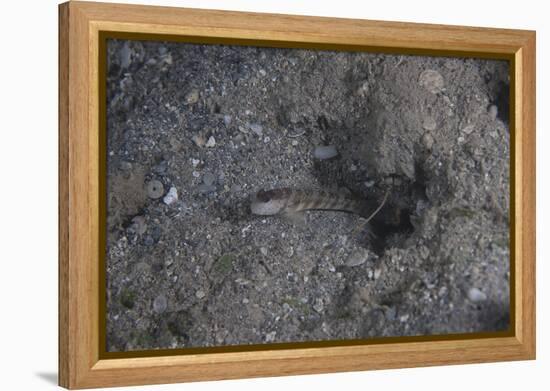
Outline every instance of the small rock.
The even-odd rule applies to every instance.
[[[132,220],[132,228],[136,234],[140,235],[140,236],[144,234],[147,230],[147,225],[143,216],[135,216]]]
[[[216,145],[216,141],[214,137],[212,136],[211,135],[205,145],[206,147],[211,148],[215,146]]]
[[[381,275],[382,272],[380,268],[378,268],[374,270],[374,274],[373,276],[375,280],[379,279]]]
[[[199,159],[191,159],[191,164],[192,162],[193,167],[197,167],[199,165],[200,161]]]
[[[195,89],[186,94],[185,99],[185,103],[189,105],[191,105],[197,103],[199,99],[199,91]]]
[[[156,180],[152,180],[148,182],[146,187],[148,196],[149,198],[156,199],[161,198],[164,193],[164,189],[163,185],[160,181]]]
[[[316,312],[321,313],[323,312],[324,306],[323,301],[321,298],[317,298],[314,303],[313,306],[313,308]]]
[[[470,125],[465,126],[462,130],[463,133],[467,134],[471,134],[474,130],[474,125],[472,124],[468,124]]]
[[[498,109],[496,105],[491,105],[488,110],[488,113],[491,119],[494,120],[497,118],[498,113]]]
[[[470,289],[469,290],[467,294],[469,300],[473,302],[481,302],[486,300],[487,298],[486,294],[477,288],[474,287]]]
[[[401,315],[399,319],[402,323],[406,322],[409,318],[409,314],[403,314],[405,315]]]
[[[433,137],[430,133],[425,133],[422,137],[422,143],[426,149],[431,150],[433,146],[434,142],[434,138]]]
[[[261,254],[265,256],[268,254],[267,248],[263,247],[261,247],[260,250]]]
[[[206,293],[201,289],[200,289],[196,291],[195,295],[199,300],[205,297],[206,295]]]
[[[166,205],[170,205],[177,201],[178,199],[178,193],[176,187],[171,187],[166,195],[163,199],[163,201]]]
[[[368,259],[369,257],[369,253],[367,250],[363,249],[358,249],[351,254],[346,261],[346,266],[352,267],[361,265],[365,263]]]
[[[249,126],[250,130],[256,134],[256,135],[261,136],[263,135],[263,126],[259,124],[250,124]]]
[[[170,137],[169,139],[169,143],[173,150],[179,150],[181,147],[181,142],[175,137]]]
[[[430,250],[425,246],[420,246],[419,251],[419,255],[420,253],[421,258],[425,260],[428,259],[428,258],[430,254]]]
[[[132,168],[132,163],[126,161],[122,161],[120,164],[120,166],[121,170],[126,171],[130,171]]]
[[[426,70],[422,72],[419,78],[419,84],[433,94],[436,94],[442,91],[444,87],[444,80],[441,74],[434,70]]]
[[[204,146],[206,142],[203,136],[201,135],[195,135],[192,137],[192,141],[199,147],[203,147]]]
[[[298,141],[296,140],[292,140],[291,143],[292,146],[297,146],[298,145]]]
[[[151,169],[156,173],[159,174],[164,174],[166,171],[168,167],[168,163],[165,159]]]
[[[423,127],[425,130],[432,131],[436,129],[437,125],[437,124],[434,118],[430,116],[426,117],[425,116],[423,123]]]
[[[386,318],[390,321],[391,321],[395,320],[396,316],[396,309],[392,307],[389,307],[385,312]]]
[[[229,115],[225,115],[224,114],[223,119],[225,126],[229,126],[230,125],[232,121],[232,117]]]
[[[124,69],[129,67],[131,63],[132,52],[129,46],[129,42],[127,41],[126,41],[120,51],[119,54],[120,67]]]
[[[334,145],[331,145],[327,146],[316,146],[314,152],[314,157],[318,159],[323,160],[330,159],[335,157],[339,154],[338,153],[335,146]]]
[[[263,141],[265,142],[263,143],[267,143],[266,144],[270,142],[270,137],[266,136]]]
[[[271,333],[266,334],[265,339],[266,342],[273,342],[275,339],[276,335],[276,331],[269,332]]]
[[[215,183],[216,179],[214,175],[210,172],[208,172],[203,175],[203,183],[207,186],[211,186]]]
[[[166,310],[167,306],[167,300],[165,296],[161,295],[159,295],[154,299],[153,304],[153,309],[156,313],[160,314],[164,312]]]
[[[216,187],[212,185],[200,184],[197,188],[200,194],[208,194],[212,193],[216,191]]]
[[[167,53],[166,55],[162,57],[162,59],[166,64],[171,65],[172,65],[173,61],[173,58],[171,53]]]

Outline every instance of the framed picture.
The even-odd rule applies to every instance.
[[[527,31],[79,2],[60,4],[59,245],[59,382],[66,388],[84,388],[529,359],[535,358],[535,32]]]

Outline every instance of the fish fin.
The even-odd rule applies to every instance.
[[[306,226],[306,217],[304,213],[302,212],[292,212],[288,211],[282,214],[282,216],[288,221],[297,226],[304,227]]]

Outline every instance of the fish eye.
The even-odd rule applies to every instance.
[[[259,201],[264,202],[269,202],[271,198],[268,193],[269,192],[263,191],[265,190],[261,190],[257,193],[256,197]]]

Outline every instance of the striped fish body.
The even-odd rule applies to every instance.
[[[267,191],[260,190],[252,199],[251,208],[252,213],[258,215],[266,215],[289,214],[310,210],[322,210],[339,211],[357,214],[362,216],[366,216],[369,206],[366,201],[345,195],[332,193],[321,191],[312,191],[298,190],[287,188],[280,188]]]

